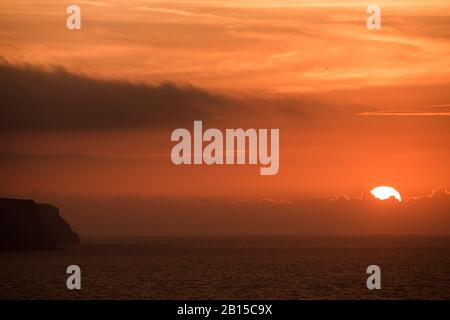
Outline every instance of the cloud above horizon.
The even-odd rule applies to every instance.
[[[41,130],[90,130],[147,128],[164,126],[168,123],[175,123],[187,118],[208,118],[218,116],[226,110],[230,103],[226,98],[192,87],[180,87],[170,83],[165,83],[153,86],[141,84],[134,84],[123,81],[115,81],[97,80],[71,74],[60,68],[47,72],[31,66],[19,67],[7,65],[0,65],[0,96],[4,104],[0,111],[0,127],[2,131]]]
[[[209,120],[217,124],[223,124],[233,121],[237,124],[244,119],[252,118],[252,123],[256,125],[258,121],[278,117],[286,119],[311,117],[344,115],[344,112],[310,97],[294,98],[281,95],[277,97],[258,97],[250,95],[231,96],[213,92],[191,86],[178,86],[169,82],[153,85],[123,81],[100,80],[70,73],[60,67],[44,70],[31,65],[19,66],[0,64],[0,98],[5,105],[0,110],[0,131],[38,131],[91,130],[95,131],[108,130],[162,128],[166,127],[175,128],[180,125],[189,125],[195,120]],[[353,109],[349,108],[347,115],[351,115]]]

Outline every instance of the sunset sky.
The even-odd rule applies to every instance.
[[[0,193],[4,195],[24,194],[37,191],[61,194],[108,195],[140,194],[184,197],[195,196],[270,198],[282,199],[299,196],[344,194],[355,196],[378,185],[391,185],[401,192],[403,198],[426,194],[436,186],[450,186],[450,9],[448,1],[374,1],[381,9],[382,30],[367,30],[367,6],[373,1],[268,1],[264,0],[244,1],[6,1],[0,2],[0,146]],[[174,129],[184,127],[192,130],[193,120],[203,120],[205,127],[230,128],[280,128],[280,170],[277,176],[259,176],[259,166],[174,166],[170,160],[170,134]],[[81,6],[81,30],[67,30],[65,9],[70,3]]]

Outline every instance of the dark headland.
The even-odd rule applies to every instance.
[[[12,199],[0,198],[0,251],[44,250],[51,250],[56,249],[59,244],[76,244],[80,243],[80,238],[71,228],[69,224],[60,216],[58,208],[47,204],[37,204],[35,201],[26,199]]]

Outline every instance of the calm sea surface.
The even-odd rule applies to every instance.
[[[230,237],[218,238],[161,238],[88,240],[85,244],[54,251],[10,253],[0,253],[0,299],[6,299],[212,299],[409,299],[450,299],[450,238],[445,237]],[[66,287],[66,267],[73,264],[78,265],[82,268],[82,291],[69,291]],[[366,287],[366,267],[373,264],[380,265],[382,272],[382,289],[369,291]]]

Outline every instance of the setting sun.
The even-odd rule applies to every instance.
[[[390,198],[393,197],[399,201],[403,201],[402,200],[399,192],[393,188],[389,186],[380,186],[371,190],[371,194],[376,198],[380,200],[385,200]]]

